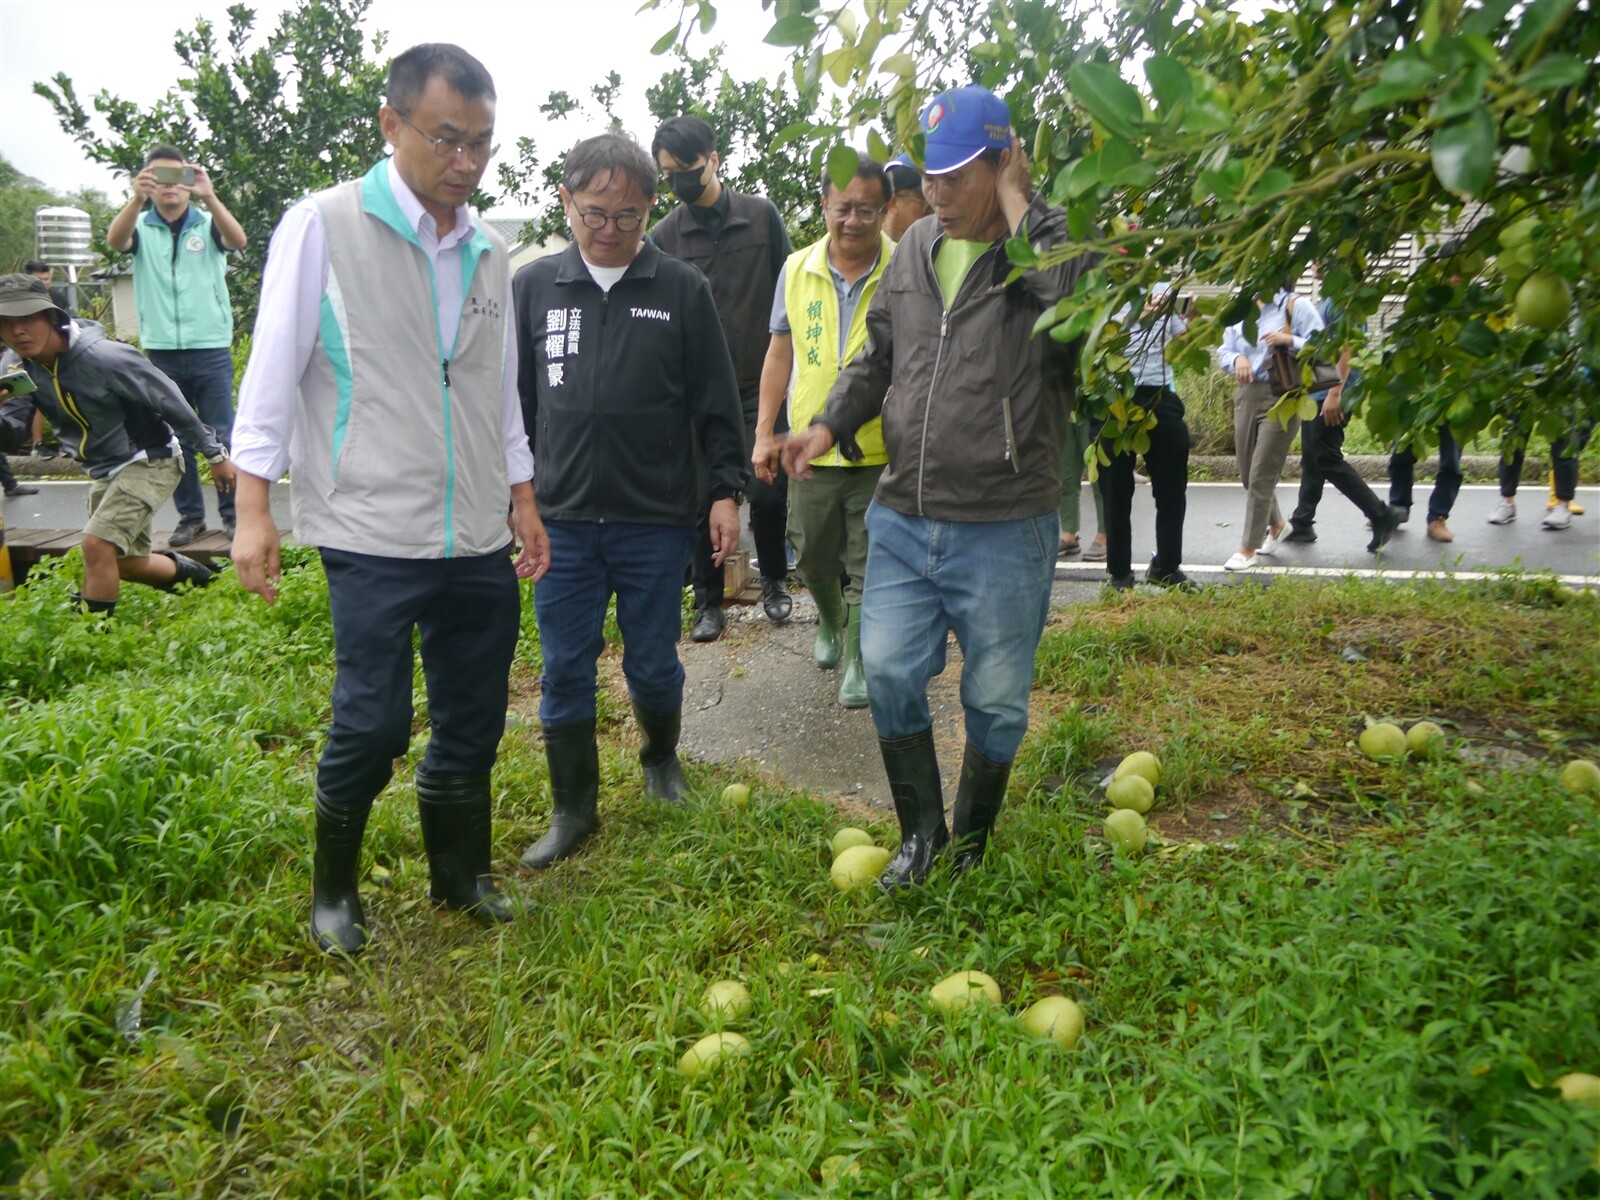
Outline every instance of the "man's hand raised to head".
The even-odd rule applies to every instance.
[[[1032,190],[1028,156],[1013,128],[1009,148],[1001,152],[1001,158],[996,178],[997,198],[1009,230],[1014,236],[1020,228],[1029,206]]]

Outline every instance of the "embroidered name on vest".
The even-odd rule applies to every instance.
[[[630,308],[631,315],[637,319],[646,319],[667,322],[671,321],[671,315],[668,311],[650,308],[635,307]]]

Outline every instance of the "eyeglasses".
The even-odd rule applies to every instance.
[[[835,205],[829,207],[827,211],[830,218],[841,223],[847,220],[853,215],[860,221],[869,223],[880,219],[886,210],[884,206],[875,207],[864,205]]]
[[[590,209],[580,211],[578,215],[583,225],[589,229],[601,230],[610,222],[619,232],[628,233],[636,231],[641,227],[644,218],[640,214],[633,212],[626,212],[615,214],[609,214],[599,210]]]
[[[482,163],[486,163],[494,157],[500,148],[499,144],[491,144],[488,138],[467,142],[432,135],[423,130],[402,113],[397,113],[401,120],[415,131],[432,146],[435,155],[440,158],[452,158]]]

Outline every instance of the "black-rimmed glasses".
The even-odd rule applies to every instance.
[[[633,212],[626,212],[615,214],[609,214],[599,210],[590,209],[579,211],[578,215],[583,225],[592,230],[601,230],[610,222],[619,232],[629,233],[639,230],[644,219],[640,214]]]

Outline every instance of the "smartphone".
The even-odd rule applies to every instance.
[[[193,186],[195,179],[194,168],[187,166],[180,167],[167,165],[153,165],[151,170],[156,182],[163,184],[181,184],[185,186]]]
[[[0,390],[6,390],[11,397],[34,393],[37,388],[30,376],[24,371],[18,370],[0,377]]]

